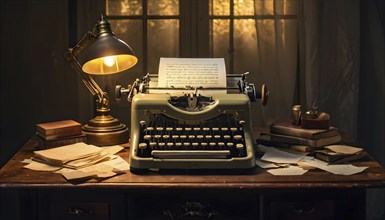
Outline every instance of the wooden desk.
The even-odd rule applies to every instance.
[[[32,152],[37,146],[37,142],[31,139],[19,151],[0,171],[0,190],[2,201],[11,201],[11,196],[18,195],[17,205],[5,204],[5,211],[10,211],[4,215],[9,217],[16,211],[21,219],[167,219],[180,217],[184,219],[204,219],[209,217],[215,219],[365,219],[365,188],[385,186],[385,170],[369,156],[353,164],[359,166],[369,166],[364,172],[349,176],[335,175],[322,171],[316,170],[310,171],[302,176],[273,176],[264,170],[257,168],[250,174],[170,173],[161,173],[151,172],[147,174],[138,175],[129,172],[97,183],[92,182],[75,185],[68,183],[60,174],[33,171],[22,168],[21,161],[32,156]],[[129,151],[119,153],[123,158],[128,159]],[[8,210],[7,206],[17,206],[20,210]]]

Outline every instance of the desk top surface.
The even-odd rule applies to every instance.
[[[134,174],[130,172],[123,174],[97,182],[89,182],[78,184],[72,184],[67,181],[59,174],[51,172],[42,172],[34,171],[23,168],[24,164],[20,163],[25,159],[31,157],[38,144],[37,142],[31,139],[24,145],[0,171],[0,188],[47,188],[80,187],[99,188],[108,187],[130,189],[162,189],[171,188],[190,189],[194,188],[199,189],[208,189],[212,188],[221,189],[243,189],[247,190],[272,189],[323,188],[358,188],[381,187],[385,187],[385,169],[378,163],[369,156],[353,163],[353,165],[360,166],[368,166],[369,168],[362,172],[357,174],[347,176],[341,175],[336,175],[320,170],[311,170],[300,176],[275,176],[262,169],[256,167],[253,172],[241,174],[189,172],[151,172],[144,174]],[[129,157],[129,148],[118,154],[127,161]]]

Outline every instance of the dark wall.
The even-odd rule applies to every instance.
[[[32,136],[35,130],[35,124],[44,122],[67,119],[78,120],[78,84],[79,80],[64,59],[64,55],[68,46],[68,0],[33,0],[26,1],[2,0],[0,9],[1,47],[0,71],[1,79],[1,100],[0,163],[0,167]]]

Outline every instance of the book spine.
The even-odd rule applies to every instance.
[[[313,147],[317,147],[317,142],[314,140],[306,139],[292,136],[288,137],[290,136],[275,135],[271,135],[270,137],[272,141],[278,142],[282,142],[290,144],[303,145],[309,146],[315,148]]]
[[[57,138],[66,137],[70,136],[81,135],[82,133],[81,127],[79,126],[75,127],[71,127],[58,129],[49,130],[45,132],[41,132],[38,128],[38,135],[47,140],[53,140]]]
[[[40,138],[39,149],[48,149],[61,146],[73,144],[80,142],[87,142],[87,139],[85,135],[83,136],[82,136],[71,138],[59,140],[48,141],[41,139]]]
[[[309,139],[313,139],[314,138],[313,135],[305,132],[303,132],[296,130],[288,128],[280,127],[277,126],[277,127],[272,126],[270,129],[270,132],[274,134],[279,134],[284,135],[297,137]]]
[[[47,129],[45,130],[39,127],[38,127],[37,131],[47,136],[53,135],[57,135],[71,133],[81,132],[81,125],[74,125],[76,126],[72,126],[60,128]]]

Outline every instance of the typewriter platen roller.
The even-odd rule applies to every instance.
[[[264,84],[260,93],[255,92],[254,86],[245,82],[245,75],[230,75],[226,89],[233,93],[223,94],[214,94],[210,96],[199,95],[199,89],[225,89],[223,88],[174,88],[186,91],[184,96],[173,96],[168,93],[150,93],[151,89],[162,90],[163,88],[156,87],[154,76],[147,75],[140,79],[136,80],[134,84],[127,89],[116,86],[116,97],[119,98],[123,95],[127,95],[132,104],[131,115],[130,162],[131,171],[138,171],[150,169],[218,169],[240,170],[253,168],[255,164],[251,119],[251,109],[250,102],[260,98],[265,105],[269,94]],[[150,79],[155,82],[150,83]]]

